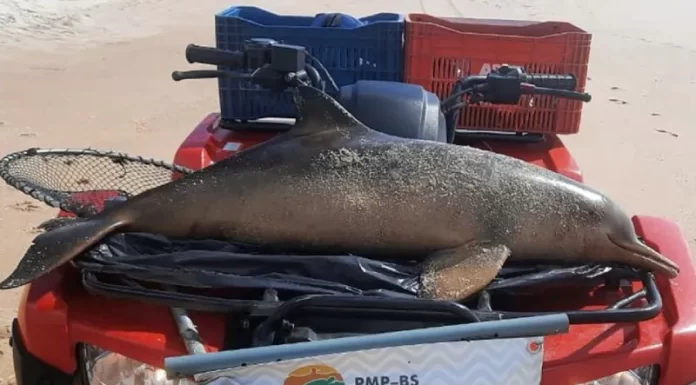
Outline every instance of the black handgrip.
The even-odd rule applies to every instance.
[[[577,85],[577,81],[575,76],[571,74],[564,75],[550,74],[525,74],[521,79],[523,82],[535,85],[535,86],[540,87],[561,90],[575,91]]]
[[[566,99],[577,100],[585,102],[591,102],[591,95],[587,93],[583,93],[572,91],[556,89],[536,87],[532,89],[522,89],[523,94],[549,95],[551,96],[564,98]]]
[[[232,69],[242,69],[244,66],[244,53],[237,51],[228,51],[210,47],[204,47],[193,44],[189,44],[186,48],[185,54],[186,58],[189,63],[199,63],[222,66]]]
[[[214,78],[219,78],[221,71],[201,70],[195,71],[174,71],[172,74],[172,79],[175,81],[179,81],[189,79]]]

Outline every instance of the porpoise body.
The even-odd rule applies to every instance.
[[[317,253],[349,253],[372,257],[423,261],[421,297],[460,301],[483,288],[494,278],[507,259],[566,263],[585,262],[620,263],[676,277],[679,266],[638,240],[631,219],[614,201],[592,188],[551,171],[511,157],[465,146],[395,137],[368,128],[327,95],[311,87],[299,87],[297,100],[300,116],[290,131],[178,180],[147,191],[93,217],[39,234],[13,273],[0,284],[4,290],[26,284],[92,247],[114,232],[156,232],[172,238],[219,239],[262,245],[286,251]]]

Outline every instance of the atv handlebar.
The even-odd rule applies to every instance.
[[[198,63],[223,66],[233,69],[240,69],[244,67],[245,63],[244,52],[234,51],[228,51],[210,47],[206,47],[193,44],[189,44],[186,48],[185,53],[186,60],[190,63]]]
[[[223,68],[215,70],[173,71],[172,76],[173,80],[178,81],[188,79],[215,78],[229,78],[251,81],[263,87],[276,91],[281,91],[289,86],[310,85],[324,91],[326,86],[326,79],[337,93],[338,88],[326,69],[306,51],[305,47],[285,44],[281,44],[271,39],[257,38],[244,41],[241,51],[233,51],[190,44],[186,47],[185,55],[188,62],[215,65]],[[311,64],[313,60],[318,69]]]
[[[324,91],[327,81],[337,94],[339,90],[328,71],[301,46],[281,44],[271,39],[257,38],[245,41],[240,51],[231,51],[189,44],[186,49],[186,58],[189,63],[203,63],[226,68],[215,70],[176,71],[171,74],[175,81],[200,78],[230,78],[248,80],[277,92],[282,91],[286,88],[301,85],[309,85]],[[589,94],[576,92],[577,78],[572,74],[528,74],[519,66],[504,65],[485,75],[474,75],[457,80],[450,95],[441,101],[441,109],[445,117],[447,129],[447,141],[451,143],[454,139],[459,112],[466,105],[481,102],[497,104],[517,104],[523,94],[548,95],[563,98],[588,102],[592,99]],[[461,100],[468,94],[468,99]]]
[[[512,66],[504,65],[486,75],[475,75],[457,80],[449,96],[442,101],[441,108],[446,120],[448,142],[453,142],[456,131],[456,125],[460,110],[467,105],[482,102],[497,104],[518,104],[522,95],[546,95],[587,102],[591,101],[591,96],[586,93],[576,92],[577,82],[576,76],[572,74],[527,74],[520,66]],[[466,95],[470,95],[468,100],[460,100]]]
[[[575,91],[577,84],[575,75],[571,74],[560,75],[556,74],[532,74],[520,73],[520,80],[524,83],[535,85],[537,87],[542,87],[552,89]]]

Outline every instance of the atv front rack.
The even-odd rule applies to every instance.
[[[83,286],[91,293],[102,296],[149,302],[167,306],[229,314],[228,329],[224,349],[232,349],[321,340],[342,337],[486,321],[512,319],[562,313],[567,315],[570,324],[637,322],[648,320],[658,315],[662,308],[662,301],[653,274],[622,267],[581,266],[553,269],[553,273],[537,268],[533,272],[496,280],[477,296],[463,304],[447,301],[424,300],[406,296],[401,297],[319,294],[301,295],[281,301],[276,290],[266,290],[256,298],[229,298],[180,287],[174,291],[121,276],[82,269]],[[594,287],[609,294],[602,298],[616,297],[614,302],[581,307],[576,297],[558,296],[559,290],[550,290],[563,301],[554,301],[550,298],[541,306],[545,299],[534,295],[535,291],[565,281],[564,285]],[[524,302],[525,295],[532,295],[538,309],[514,309],[508,303]],[[568,309],[561,306],[565,299],[580,309]],[[569,281],[571,274],[576,278]]]

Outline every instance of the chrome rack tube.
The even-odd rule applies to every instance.
[[[201,339],[196,326],[188,315],[187,311],[183,308],[177,307],[170,307],[171,313],[174,319],[179,333],[189,354],[202,354],[206,353],[205,348],[201,341]],[[165,290],[176,292],[175,288],[169,285],[164,285]]]
[[[217,370],[230,369],[244,365],[252,365],[284,360],[370,349],[409,345],[426,344],[462,340],[478,340],[502,338],[518,338],[550,335],[567,332],[569,328],[568,316],[563,313],[496,321],[492,321],[410,330],[353,337],[347,337],[327,340],[261,347],[195,355],[172,357],[165,358],[165,368],[168,378],[174,379]]]
[[[206,353],[204,345],[202,343],[195,324],[193,322],[188,315],[185,309],[177,307],[172,307],[171,312],[176,322],[179,333],[183,340],[189,354],[202,354]]]

